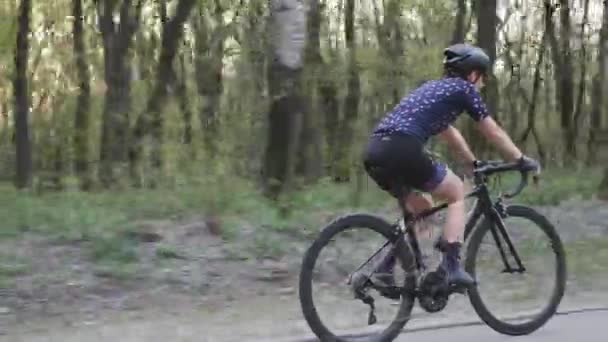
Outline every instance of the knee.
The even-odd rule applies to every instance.
[[[462,202],[464,201],[464,186],[462,182],[463,181],[457,180],[459,181],[455,181],[450,192],[449,191],[447,199],[449,203]]]
[[[443,181],[437,188],[434,193],[450,203],[461,202],[464,200],[465,191],[464,190],[464,185],[461,179],[454,175],[450,171]]]
[[[427,209],[431,208],[433,204],[432,199],[428,197],[421,193],[412,193],[407,197],[406,202],[409,210],[415,213],[419,213]]]

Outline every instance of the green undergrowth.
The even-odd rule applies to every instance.
[[[325,178],[275,202],[266,199],[253,183],[240,179],[231,179],[224,177],[215,179],[192,179],[167,188],[98,192],[87,193],[75,190],[40,194],[18,192],[9,184],[0,185],[0,215],[3,219],[0,240],[18,239],[25,233],[41,235],[55,242],[83,241],[89,257],[102,271],[106,269],[117,270],[118,275],[128,275],[138,260],[137,247],[138,242],[126,237],[125,232],[132,231],[140,221],[158,220],[178,222],[193,217],[204,217],[210,214],[220,218],[222,226],[221,235],[228,242],[237,240],[242,227],[248,226],[254,229],[255,238],[249,240],[247,250],[256,255],[279,256],[290,251],[281,241],[282,236],[298,239],[310,237],[336,216],[355,211],[377,212],[381,209],[394,208],[396,204],[392,198],[378,189],[372,181],[365,179],[357,194],[354,182],[337,184]],[[544,172],[542,182],[539,188],[528,187],[515,201],[528,204],[553,205],[572,197],[590,198],[600,181],[600,170],[579,171],[551,170]],[[176,247],[164,244],[156,253],[157,258],[165,259],[178,258],[181,252]],[[506,190],[516,184],[516,177],[502,177],[500,188]],[[8,269],[0,269],[0,281],[17,273]]]

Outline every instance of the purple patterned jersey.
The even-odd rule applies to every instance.
[[[477,122],[489,115],[486,106],[474,84],[464,79],[455,77],[448,77],[426,82],[402,99],[398,105],[383,118],[373,132],[374,136],[400,132],[416,136],[423,144],[432,136],[438,134],[452,124],[464,110]]]

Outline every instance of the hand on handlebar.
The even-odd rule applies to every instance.
[[[523,172],[535,171],[534,175],[533,176],[533,183],[538,186],[540,171],[541,173],[541,167],[539,162],[527,156],[523,155],[518,161],[518,162],[520,166],[520,170]]]
[[[511,171],[519,171],[521,175],[521,181],[514,191],[505,193],[503,197],[511,198],[519,194],[528,183],[528,176],[530,171],[535,171],[533,178],[535,185],[538,185],[538,175],[540,172],[540,164],[535,160],[524,155],[514,162],[510,162],[486,160],[477,160],[472,163],[476,174],[481,175],[489,175],[500,172]]]
[[[524,155],[519,159],[518,158],[518,162],[520,166],[520,170],[523,172],[534,171],[538,174],[539,173],[541,168],[539,162],[531,158]]]

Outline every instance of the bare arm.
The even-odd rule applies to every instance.
[[[489,116],[479,121],[477,126],[481,133],[497,147],[506,157],[512,161],[516,161],[518,159],[523,155],[519,148],[514,144],[512,140],[506,133],[495,121],[492,117]]]
[[[454,127],[450,125],[450,126],[439,134],[439,137],[445,141],[456,155],[468,165],[472,165],[476,158],[463,137],[459,131]]]

